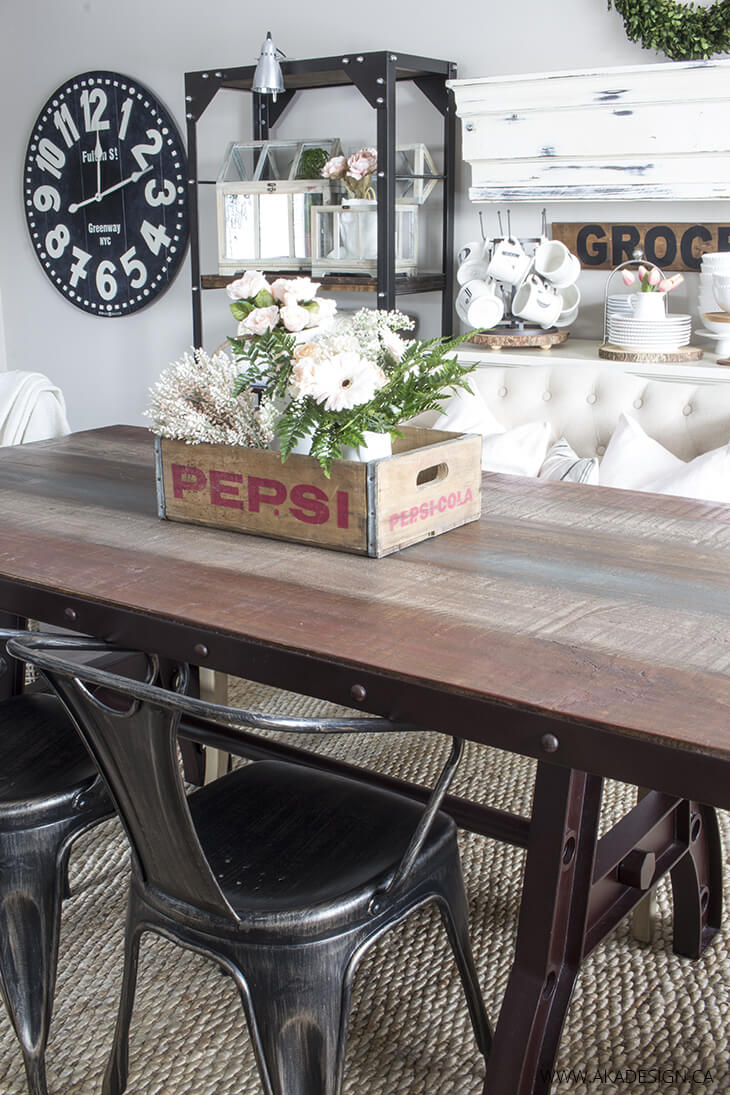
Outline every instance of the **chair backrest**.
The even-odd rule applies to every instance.
[[[158,660],[150,656],[148,680],[139,681],[79,660],[82,652],[130,654],[93,639],[36,635],[7,643],[10,653],[40,668],[60,698],[95,760],[125,827],[138,864],[148,885],[183,903],[234,920],[239,919],[215,879],[199,841],[189,808],[177,754],[177,732],[183,713],[235,730],[246,728],[325,733],[405,731],[417,729],[382,718],[362,717],[323,719],[300,719],[269,715],[214,704],[186,695],[190,677],[186,664],[165,669],[166,688],[152,683],[161,676]],[[458,765],[462,743],[454,738],[450,754],[387,891],[403,885],[423,844]]]
[[[78,655],[88,650],[110,651],[106,644],[82,640],[35,637],[8,644],[12,654],[39,666],[59,696],[96,763],[128,835],[133,852],[147,884],[183,903],[231,919],[238,919],[217,884],[199,842],[189,809],[177,755],[177,728],[181,713],[155,704],[154,699],[143,702],[129,695],[133,680],[80,663]],[[83,678],[93,678],[100,674],[104,693],[93,695]],[[184,688],[187,680],[187,666],[179,666],[177,688]],[[41,665],[41,649],[44,645],[63,652],[59,655],[47,653]],[[157,672],[156,660],[151,660],[153,680]]]

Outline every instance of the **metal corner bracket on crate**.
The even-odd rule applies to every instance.
[[[481,436],[402,426],[402,437],[394,439],[392,456],[364,463],[334,460],[328,479],[315,457],[292,454],[284,463],[277,451],[236,446],[196,444],[154,437],[158,514],[161,518],[380,557],[479,518],[481,511]]]

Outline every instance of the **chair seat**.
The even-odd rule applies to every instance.
[[[20,695],[0,703],[0,806],[10,807],[14,804],[44,803],[55,796],[72,796],[92,784],[97,775],[94,763],[72,725],[60,701],[53,695],[35,693]]]
[[[318,905],[326,910],[328,922],[338,917],[332,905],[341,903],[343,913],[386,881],[399,862],[424,810],[422,804],[398,793],[382,790],[356,780],[284,762],[263,760],[246,766],[195,792],[187,799],[200,841],[223,893],[238,915],[277,919],[277,914],[293,913],[316,922]],[[422,855],[438,851],[455,838],[456,826],[450,817],[439,812]]]

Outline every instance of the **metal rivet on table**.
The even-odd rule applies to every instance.
[[[209,650],[207,646],[202,643],[197,643],[194,648],[194,653],[200,657],[204,658],[209,655]]]
[[[77,614],[76,610],[68,606],[64,611],[65,618],[71,621],[75,621],[77,618]]]
[[[360,684],[356,684],[351,687],[350,692],[351,698],[358,703],[364,701],[367,695],[365,687]]]
[[[542,736],[540,744],[543,751],[550,753],[557,751],[559,747],[559,739],[553,734],[548,733]]]

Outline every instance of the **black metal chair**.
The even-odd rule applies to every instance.
[[[25,693],[0,702],[0,993],[21,1046],[31,1095],[46,1095],[45,1050],[52,1015],[62,900],[67,890],[67,864],[71,843],[89,828],[114,812],[94,763],[57,696],[51,694]],[[0,642],[18,634],[0,629]]]
[[[387,720],[364,718],[322,720],[279,718],[212,704],[186,696],[186,667],[180,665],[175,690],[139,683],[77,662],[73,654],[80,649],[108,649],[98,643],[33,637],[10,645],[14,654],[29,660],[44,673],[71,713],[98,764],[127,831],[133,851],[122,992],[114,1042],[103,1085],[104,1095],[119,1095],[127,1084],[129,1031],[136,981],[140,935],[149,929],[216,960],[238,985],[266,1095],[337,1095],[341,1087],[351,983],[357,962],[371,942],[430,900],[438,903],[458,966],[479,1048],[486,1057],[491,1039],[470,947],[466,902],[454,821],[438,809],[458,762],[462,743],[454,739],[449,759],[426,806],[404,796],[309,766],[265,759],[242,766],[186,796],[177,759],[176,742],[181,716],[193,716],[226,729],[227,734],[252,728],[326,733],[402,729]]]

